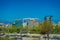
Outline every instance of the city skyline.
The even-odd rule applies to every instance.
[[[60,21],[60,0],[0,0],[0,21],[5,21],[18,19],[25,18],[38,18],[42,20],[43,20],[45,16],[51,16],[49,15],[53,16],[53,21],[57,22]]]
[[[7,24],[15,22],[17,20],[25,20],[30,19],[31,20],[38,19],[39,22],[43,22],[45,20],[44,17],[42,21],[40,18],[17,18],[13,20],[0,20],[0,23],[4,23]],[[52,19],[53,23],[56,23],[56,25],[59,21],[60,23],[60,20],[58,20],[54,21],[53,16]]]

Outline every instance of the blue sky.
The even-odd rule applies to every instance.
[[[55,21],[59,21],[60,19],[60,0],[0,0],[0,20],[14,20],[20,18],[31,18],[29,17],[36,18],[40,18],[42,21],[44,18],[44,16],[52,15],[53,17],[54,22]]]

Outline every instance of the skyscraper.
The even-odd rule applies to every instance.
[[[17,19],[16,21],[15,19],[14,25],[17,27],[22,27],[23,25],[23,20],[21,19]]]
[[[24,18],[24,22],[26,23],[26,26],[31,27],[40,25],[39,24],[39,19],[37,18]]]

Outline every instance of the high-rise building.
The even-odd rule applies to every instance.
[[[45,16],[44,20],[48,23],[51,24],[52,22],[52,16]]]
[[[22,27],[23,25],[23,20],[22,19],[19,19],[15,20],[15,21],[13,25],[15,25],[17,27]]]
[[[5,27],[5,24],[4,23],[0,23],[0,27]]]
[[[58,26],[60,26],[60,20],[58,23]]]
[[[24,18],[23,21],[23,27],[26,27],[28,25],[29,19],[28,18]]]
[[[39,24],[39,19],[37,18],[25,18],[24,21],[26,24],[26,26],[31,27],[38,26]]]
[[[12,24],[6,24],[6,28],[12,27]]]

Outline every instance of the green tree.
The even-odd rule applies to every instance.
[[[20,29],[22,28],[18,27],[17,26],[17,31],[15,32],[20,33]]]
[[[4,31],[3,27],[0,27],[0,33],[5,33],[5,29]]]
[[[52,32],[53,28],[52,19],[50,15],[48,19],[45,17],[45,19],[42,25],[41,33],[43,34],[47,34],[48,40],[49,40],[49,34]]]
[[[0,26],[0,31],[2,31],[2,28]]]
[[[17,27],[15,26],[11,26],[13,27],[9,27],[9,32],[11,33],[15,33],[17,31]]]
[[[7,40],[9,40],[9,36],[7,35],[2,39]]]
[[[60,26],[56,25],[54,31],[55,34],[60,34]]]

